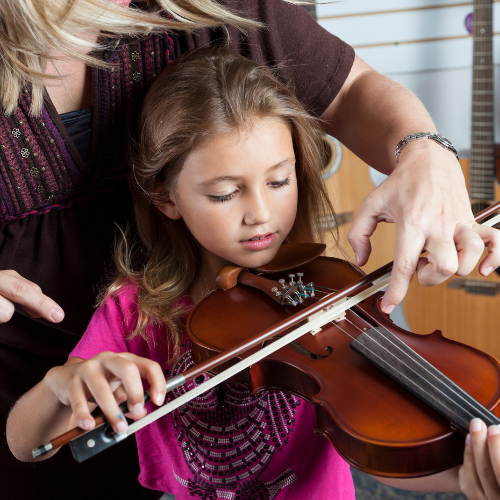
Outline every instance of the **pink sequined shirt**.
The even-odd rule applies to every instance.
[[[154,422],[136,433],[141,470],[139,480],[145,487],[174,494],[178,500],[186,498],[245,500],[255,499],[320,500],[354,500],[354,489],[348,465],[325,438],[314,434],[315,414],[313,406],[295,396],[278,391],[270,391],[255,397],[240,386],[225,382],[222,388],[210,390],[172,413]],[[165,326],[156,326],[149,333],[157,342],[146,342],[140,335],[129,341],[125,340],[134,327],[137,319],[136,288],[130,285],[123,288],[116,298],[107,300],[95,313],[87,330],[71,355],[87,359],[103,351],[128,352],[155,360],[173,377],[192,366],[189,338],[185,337],[181,356],[173,368],[168,369]],[[194,382],[186,388],[181,388],[170,394],[171,400],[194,386]],[[186,297],[181,300],[186,306],[190,305],[190,299]]]

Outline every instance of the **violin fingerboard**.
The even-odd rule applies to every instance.
[[[389,331],[382,327],[377,327],[368,330],[358,336],[350,345],[353,350],[374,364],[381,370],[444,417],[464,433],[468,433],[470,422],[473,418],[479,418],[485,422],[487,426],[500,424],[500,419],[477,401],[455,383]]]

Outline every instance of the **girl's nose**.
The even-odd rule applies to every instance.
[[[248,206],[246,212],[244,216],[244,223],[248,225],[255,225],[264,224],[268,222],[272,219],[272,211],[270,207],[266,196],[260,193],[256,193],[255,195],[251,197],[251,201]]]

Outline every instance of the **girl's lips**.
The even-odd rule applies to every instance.
[[[255,250],[259,250],[267,248],[273,244],[276,238],[276,233],[270,233],[261,239],[255,240],[245,240],[239,241],[245,248]]]

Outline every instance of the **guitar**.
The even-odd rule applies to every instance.
[[[494,332],[498,332],[497,315],[500,306],[500,276],[495,272],[487,277],[480,276],[477,266],[473,273],[465,278],[453,277],[439,286],[428,288],[420,286],[415,278],[412,281],[404,305],[404,310],[409,326],[413,332],[424,334],[429,333],[437,327],[445,332],[447,337],[463,342],[482,350],[500,359],[500,339]],[[492,0],[475,0],[473,29],[474,43],[472,112],[472,130],[470,160],[460,160],[467,183],[473,212],[477,212],[494,201],[500,199],[500,188],[496,182],[495,167],[493,74],[492,39]]]

